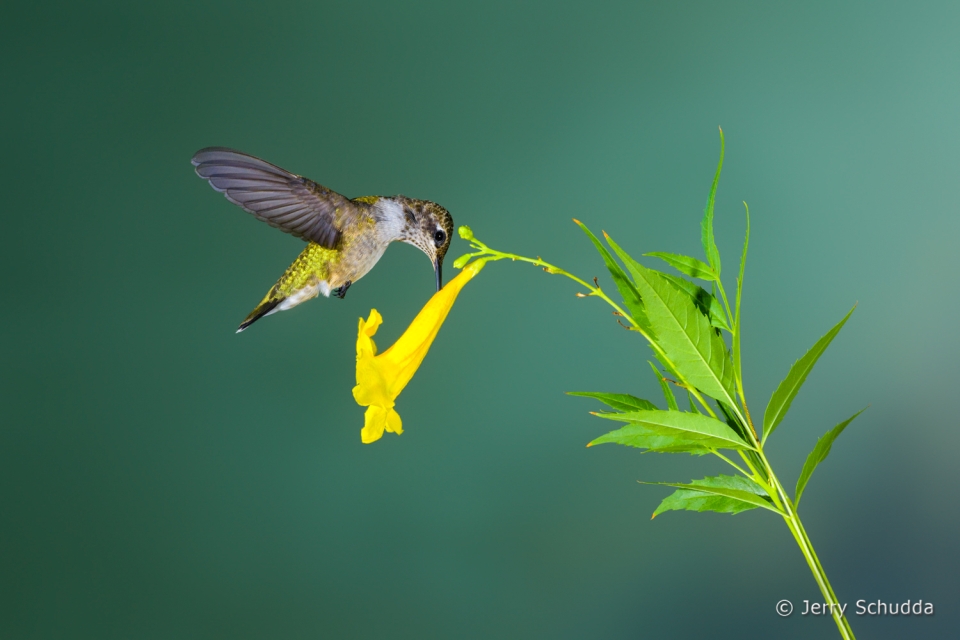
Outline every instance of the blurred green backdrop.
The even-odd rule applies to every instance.
[[[605,390],[657,396],[646,349],[595,300],[576,300],[572,283],[520,264],[493,264],[466,289],[420,371],[398,402],[407,432],[365,447],[359,441],[363,410],[351,400],[356,320],[375,306],[386,318],[379,344],[390,344],[432,292],[431,266],[414,248],[398,244],[344,300],[315,300],[235,335],[234,328],[303,246],[226,202],[194,174],[188,160],[199,147],[222,144],[253,153],[349,195],[399,193],[439,201],[493,247],[547,258],[585,277],[607,275],[571,216],[610,232],[633,253],[658,250],[699,254],[699,221],[718,153],[717,125],[727,133],[727,161],[718,196],[718,237],[730,285],[743,231],[742,200],[749,202],[754,222],[744,301],[746,391],[758,413],[792,362],[859,300],[859,309],[810,378],[769,449],[788,483],[821,433],[868,403],[872,406],[840,439],[808,488],[804,519],[841,600],[933,601],[935,617],[852,619],[863,638],[946,637],[960,624],[956,451],[960,441],[951,402],[958,380],[958,176],[960,172],[960,7],[955,3],[548,3],[6,3],[0,11],[3,214],[0,327],[0,636],[18,638],[834,637],[832,621],[775,615],[778,599],[819,599],[819,593],[787,529],[770,513],[649,515],[667,491],[637,485],[636,479],[683,481],[721,471],[718,462],[583,445],[610,425],[589,416],[591,401],[563,396],[564,390]],[[446,271],[466,247],[456,239]]]

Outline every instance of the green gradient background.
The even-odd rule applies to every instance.
[[[201,146],[224,145],[246,150],[350,195],[399,193],[439,201],[491,246],[548,258],[581,275],[605,277],[602,265],[570,217],[611,233],[632,252],[659,250],[699,254],[699,220],[718,152],[717,125],[727,133],[727,164],[718,195],[718,238],[730,285],[743,231],[742,199],[750,203],[754,223],[744,302],[744,369],[748,396],[758,413],[790,364],[858,300],[859,308],[807,383],[770,446],[772,461],[791,484],[819,434],[868,403],[872,406],[842,437],[806,491],[805,522],[841,599],[932,600],[934,618],[853,618],[861,638],[948,637],[960,626],[955,397],[958,379],[958,180],[960,169],[960,8],[954,1],[902,7],[900,3],[608,3],[345,3],[337,5],[173,2],[151,7],[119,3],[5,6],[0,12],[3,218],[0,327],[0,636],[7,638],[420,638],[439,637],[648,638],[835,637],[831,620],[775,616],[776,600],[820,597],[789,531],[770,513],[649,516],[665,491],[637,485],[636,479],[681,481],[721,471],[720,462],[582,445],[610,426],[589,416],[590,401],[562,396],[564,390],[597,389],[657,396],[645,349],[594,300],[576,300],[572,283],[519,264],[493,264],[466,289],[419,373],[398,401],[406,432],[365,447],[358,440],[363,411],[351,398],[356,320],[375,306],[386,319],[378,341],[390,344],[433,291],[431,267],[416,249],[398,244],[344,300],[319,300],[266,320],[239,337],[232,331],[303,245],[231,206],[193,174],[188,159]]]

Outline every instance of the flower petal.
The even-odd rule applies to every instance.
[[[361,439],[364,444],[368,444],[377,441],[382,437],[387,421],[388,413],[384,408],[377,405],[370,405],[365,413],[365,424],[361,432]]]
[[[403,433],[402,422],[399,415],[393,408],[388,410],[385,425],[386,431],[398,434],[398,435]]]
[[[367,320],[360,318],[359,322],[357,344],[357,354],[358,358],[364,353],[372,355],[376,355],[376,346],[372,338],[375,334],[383,319],[376,309],[372,309]]]
[[[390,395],[395,399],[413,376],[429,349],[461,289],[485,266],[486,260],[477,260],[463,269],[460,274],[432,296],[401,337],[389,348],[381,354],[377,356],[377,360],[384,363],[383,369]]]
[[[403,433],[401,417],[393,408],[395,399],[413,376],[426,354],[460,291],[485,265],[487,259],[479,259],[466,266],[461,273],[430,299],[396,343],[384,352],[378,355],[373,337],[382,321],[380,314],[372,308],[367,320],[359,319],[357,343],[356,385],[353,389],[353,395],[358,404],[368,407],[365,413],[365,423],[361,433],[362,442],[366,444],[374,442],[382,437],[384,430],[399,434]]]
[[[353,394],[357,403],[362,406],[367,406],[376,404],[385,407],[392,407],[395,396],[390,395],[388,381],[383,370],[383,364],[367,352],[357,357],[356,374],[357,385],[353,389]]]

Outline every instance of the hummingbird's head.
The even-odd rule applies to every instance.
[[[444,207],[430,201],[412,199],[399,196],[397,199],[403,207],[404,217],[404,225],[400,240],[417,247],[430,258],[434,266],[438,292],[442,287],[442,263],[450,244],[454,229],[452,217]]]

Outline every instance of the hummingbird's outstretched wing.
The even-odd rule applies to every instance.
[[[338,248],[342,229],[359,220],[370,206],[366,203],[353,201],[310,180],[294,174],[260,159],[231,149],[220,147],[209,147],[199,151],[191,158],[197,174],[228,199],[261,220],[288,233],[331,249]]]

